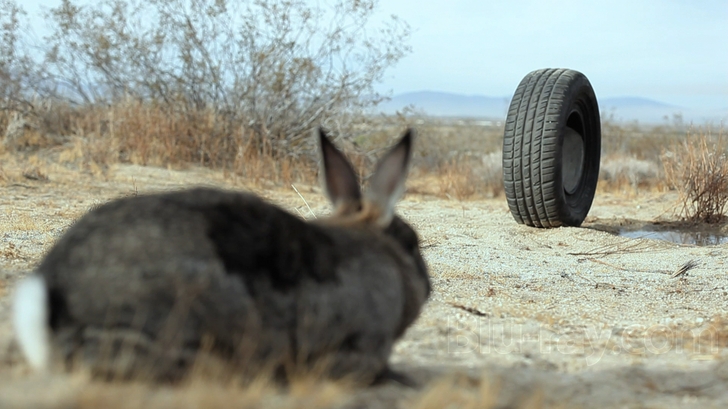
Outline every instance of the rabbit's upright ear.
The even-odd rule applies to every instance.
[[[342,152],[338,150],[328,138],[324,130],[320,127],[318,130],[322,159],[321,166],[322,184],[330,200],[334,207],[334,210],[338,215],[356,213],[361,207],[361,191],[358,177],[353,168]]]
[[[398,143],[392,148],[385,155],[379,162],[374,173],[370,179],[370,186],[367,195],[368,200],[378,208],[378,217],[375,223],[382,227],[388,226],[393,218],[395,205],[404,192],[406,179],[409,168],[411,153],[412,141],[414,137],[414,131],[408,128]]]

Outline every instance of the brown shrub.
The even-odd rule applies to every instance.
[[[674,144],[663,153],[662,157],[667,184],[679,192],[682,205],[680,215],[691,222],[719,223],[725,219],[726,206],[728,202],[728,145],[722,132],[716,135],[709,131],[688,132],[682,142]]]

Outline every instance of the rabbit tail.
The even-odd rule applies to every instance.
[[[43,371],[48,368],[50,359],[49,310],[48,289],[44,278],[36,273],[22,280],[17,287],[13,303],[13,322],[18,343],[23,354],[32,368],[38,371]]]

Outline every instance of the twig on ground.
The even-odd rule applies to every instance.
[[[672,279],[686,274],[690,270],[698,266],[700,262],[696,260],[690,260],[679,267],[676,271],[672,272],[669,270],[646,270],[632,269],[626,268],[609,263],[593,258],[586,258],[586,260],[608,266],[617,269],[621,271],[636,272],[648,273],[665,274],[670,274]]]
[[[587,258],[586,260],[605,265],[619,270],[626,271],[630,271],[630,270],[613,264],[609,263],[593,258]]]
[[[696,267],[700,264],[698,260],[689,260],[689,261],[680,266],[671,276],[671,278],[674,278],[682,276],[687,274],[688,271]]]
[[[309,205],[305,199],[300,193],[295,186],[294,184],[291,185],[293,189],[303,201],[310,213],[313,217],[315,219],[317,219],[316,215],[314,213]]]
[[[628,239],[616,244],[611,244],[604,246],[598,247],[592,250],[584,252],[571,252],[566,254],[578,256],[603,256],[616,254],[633,253],[640,253],[654,250],[654,246],[648,243]],[[624,244],[628,245],[623,246]]]
[[[477,316],[483,317],[487,317],[490,315],[475,308],[462,305],[454,303],[447,303],[449,304],[453,307],[464,311]]]

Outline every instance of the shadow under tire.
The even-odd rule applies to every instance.
[[[511,213],[517,222],[528,226],[548,228],[563,226],[579,226],[584,221],[593,201],[598,178],[601,143],[601,129],[598,105],[595,94],[589,81],[582,73],[568,69],[540,69],[527,74],[518,86],[509,107],[504,133],[503,148],[503,172],[505,193]]]

